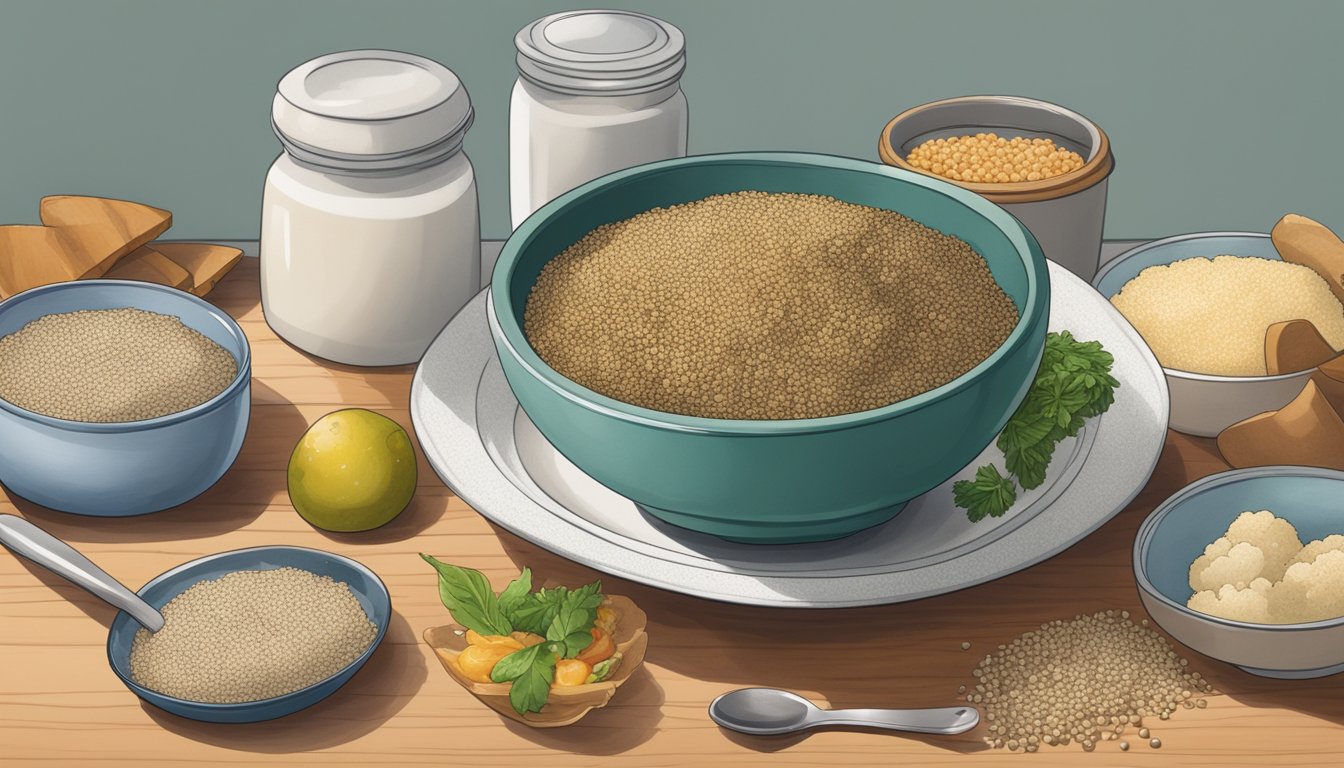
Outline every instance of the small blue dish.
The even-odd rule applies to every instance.
[[[237,373],[233,381],[215,397],[190,409],[152,419],[118,423],[91,423],[60,419],[36,413],[0,399],[0,481],[15,495],[52,509],[82,515],[112,517],[137,515],[164,510],[194,498],[218,481],[237,458],[247,429],[250,407],[250,349],[244,332],[228,314],[198,297],[169,287],[136,281],[88,280],[41,286],[0,302],[0,338],[12,334],[42,316],[68,312],[129,307],[178,317],[182,323],[216,342],[236,359]]]
[[[1339,502],[1344,496],[1344,472],[1311,467],[1273,466],[1227,471],[1189,484],[1157,507],[1139,529],[1134,547],[1133,564],[1141,600],[1154,621],[1182,643],[1203,654],[1231,663],[1250,673],[1273,678],[1306,679],[1344,672],[1344,617],[1311,623],[1276,625],[1241,622],[1211,616],[1191,610],[1185,605],[1194,592],[1189,585],[1189,566],[1244,511],[1269,510],[1293,525],[1304,543],[1344,531],[1344,516],[1340,515]]]
[[[260,701],[224,704],[196,702],[169,696],[141,686],[132,678],[129,658],[133,640],[140,626],[127,612],[118,612],[109,630],[107,653],[112,669],[125,685],[145,701],[173,714],[199,721],[226,723],[246,723],[275,719],[308,707],[329,696],[349,680],[365,663],[384,638],[390,622],[391,604],[389,592],[377,575],[357,561],[335,554],[307,548],[283,546],[267,546],[226,552],[199,558],[172,569],[153,579],[137,592],[140,597],[159,611],[172,599],[200,581],[219,578],[230,573],[245,570],[267,570],[284,567],[297,568],[347,584],[367,616],[378,627],[376,637],[365,652],[333,676],[296,691]]]

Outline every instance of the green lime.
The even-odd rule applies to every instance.
[[[288,491],[293,506],[302,517],[316,527],[337,532],[363,531],[379,527],[396,517],[411,500],[417,484],[417,469],[414,451],[408,433],[395,422],[379,414],[363,409],[347,409],[325,415],[307,430],[294,449],[288,465]]]

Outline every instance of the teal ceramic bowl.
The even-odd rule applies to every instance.
[[[728,539],[754,543],[798,543],[840,538],[892,518],[909,500],[937,486],[964,467],[993,440],[1026,393],[1040,360],[1048,317],[1049,289],[1046,263],[1037,242],[1015,218],[978,195],[933,178],[869,162],[815,154],[743,153],[690,157],[640,166],[596,179],[550,202],[525,221],[505,243],[492,277],[488,317],[505,376],[524,411],[555,448],[586,473],[668,523]],[[824,418],[793,420],[720,420],[660,412],[613,400],[568,379],[545,364],[527,342],[522,327],[525,302],[544,264],[596,227],[652,209],[742,190],[830,195],[843,201],[894,210],[967,242],[985,258],[996,281],[1016,304],[1021,319],[1002,346],[968,373],[934,390],[878,409]]]

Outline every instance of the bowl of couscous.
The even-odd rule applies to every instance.
[[[164,286],[125,280],[90,280],[46,285],[14,296],[0,303],[0,482],[14,495],[56,510],[92,516],[127,516],[164,510],[190,500],[214,484],[236,459],[246,431],[250,406],[250,351],[244,332],[228,314],[198,297]]]
[[[1212,438],[1227,427],[1257,414],[1282,408],[1301,392],[1315,369],[1267,374],[1264,336],[1270,323],[1311,318],[1326,339],[1344,349],[1344,311],[1324,281],[1308,267],[1284,263],[1268,234],[1248,232],[1211,232],[1176,236],[1141,245],[1107,263],[1092,284],[1121,311],[1150,346],[1163,367],[1170,394],[1170,427],[1180,432]]]
[[[906,502],[955,474],[993,440],[1028,389],[1042,353],[1050,298],[1045,260],[1030,233],[1002,209],[967,191],[932,178],[854,159],[794,153],[743,153],[676,159],[617,172],[571,191],[536,212],[507,241],[493,274],[487,314],[504,373],[523,409],[551,443],[578,467],[664,522],[733,540],[757,543],[793,543],[837,538],[890,519]]]

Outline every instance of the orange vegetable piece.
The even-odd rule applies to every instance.
[[[614,608],[607,605],[600,605],[595,612],[595,626],[606,632],[607,634],[614,635],[617,622],[617,613]]]
[[[520,650],[524,647],[522,643],[511,636],[497,635],[482,635],[472,630],[467,630],[465,637],[469,645],[485,647],[501,647],[513,650]]]
[[[616,647],[611,635],[596,626],[591,629],[593,641],[579,653],[576,658],[592,666],[597,664],[609,658],[615,653]]]
[[[554,686],[570,687],[584,684],[592,671],[591,665],[579,659],[561,659],[557,661],[554,682]]]
[[[490,677],[490,673],[499,661],[517,650],[499,645],[470,645],[458,655],[456,662],[459,668],[465,676],[476,682],[486,683],[493,682]]]

